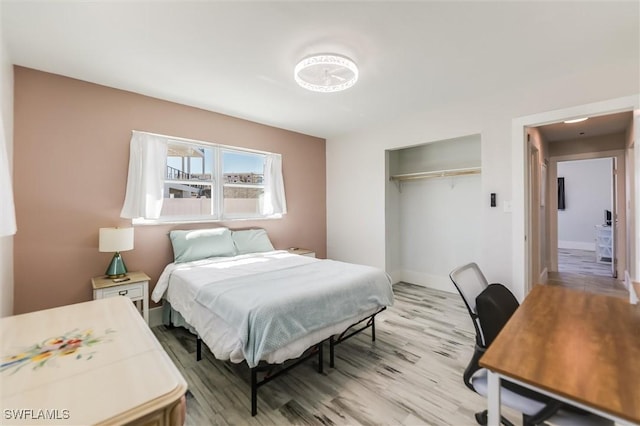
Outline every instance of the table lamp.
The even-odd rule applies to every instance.
[[[127,272],[125,264],[120,254],[121,251],[133,250],[134,246],[134,230],[131,226],[130,228],[99,228],[99,252],[115,252],[113,257],[105,273],[110,278],[117,278],[124,277]]]

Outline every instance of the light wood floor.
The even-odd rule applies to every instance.
[[[565,249],[558,249],[558,272],[550,272],[548,275],[548,280],[547,284],[562,286],[575,289],[614,296],[628,298],[628,292],[620,280],[612,278],[611,273],[611,265],[596,262],[595,252],[583,250]]]
[[[474,338],[473,326],[459,295],[403,283],[394,285],[395,304],[376,318],[376,342],[372,343],[368,330],[336,347],[336,368],[330,369],[326,360],[325,371],[321,376],[315,370],[316,361],[312,359],[259,389],[258,416],[251,418],[249,410],[249,385],[247,364],[238,365],[215,360],[208,350],[203,351],[203,361],[195,362],[195,338],[182,328],[153,327],[153,331],[188,382],[187,407],[187,425],[194,425],[358,425],[474,425],[473,413],[486,408],[486,400],[465,387],[462,381],[462,374],[472,354]],[[516,424],[520,424],[519,414],[503,409],[503,413]]]

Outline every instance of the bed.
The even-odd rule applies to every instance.
[[[318,369],[322,372],[322,343],[328,340],[330,347],[330,365],[334,367],[334,349],[337,344],[366,328],[372,328],[372,338],[375,339],[375,316],[394,302],[390,278],[381,270],[367,266],[301,256],[273,248],[264,229],[232,231],[225,228],[214,228],[204,230],[172,231],[170,235],[174,252],[174,262],[166,266],[152,294],[152,299],[157,302],[164,298],[171,308],[172,324],[188,326],[197,336],[199,358],[201,341],[205,343],[217,359],[228,360],[235,363],[246,362],[251,370],[252,415],[257,414],[257,389],[275,376],[269,372],[264,380],[258,381],[258,373],[289,360],[303,361],[312,356],[318,356]],[[346,333],[355,325],[356,330]]]

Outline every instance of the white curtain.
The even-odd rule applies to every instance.
[[[286,214],[287,210],[282,170],[282,157],[278,154],[269,154],[266,159],[264,181],[264,194],[262,206],[262,214],[268,215],[281,214]]]
[[[160,217],[163,201],[164,184],[167,150],[167,139],[156,135],[133,131],[131,137],[129,166],[125,200],[121,213],[122,218],[141,218],[156,219]]]
[[[15,208],[8,156],[5,137],[4,127],[1,115],[0,117],[0,236],[5,236],[14,235],[16,231]]]

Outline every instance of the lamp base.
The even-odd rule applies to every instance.
[[[105,273],[108,278],[120,278],[125,276],[127,272],[126,266],[119,252],[115,252],[115,253]]]

